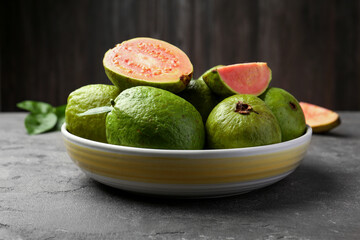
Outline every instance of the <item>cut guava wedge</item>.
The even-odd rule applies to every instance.
[[[161,88],[176,93],[182,91],[187,86],[193,75],[193,66],[187,55],[181,50],[175,46],[164,41],[151,38],[134,38],[121,43],[106,52],[103,61],[106,74],[112,83],[121,90],[136,86],[151,86]]]
[[[329,131],[334,128],[340,125],[341,121],[339,115],[335,112],[333,111],[320,106],[304,102],[299,103],[304,113],[306,122],[312,129],[314,133],[320,133]]]
[[[258,96],[264,92],[267,88],[272,78],[272,74],[271,70],[265,62],[253,62],[249,63],[243,63],[224,66],[218,66],[211,69],[205,73],[202,77],[211,90],[218,95],[225,97],[237,94],[249,94],[253,95]]]

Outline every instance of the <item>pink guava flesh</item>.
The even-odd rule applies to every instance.
[[[257,62],[253,63],[246,63],[223,66],[216,69],[221,79],[234,91],[240,94],[246,94],[259,95],[265,91],[268,86],[271,79],[271,71],[267,64],[262,62]]]
[[[160,40],[149,38],[134,38],[116,45],[113,49],[109,50],[105,55],[106,66],[115,72],[130,78],[144,80],[144,81],[161,82],[177,81],[183,77],[191,75],[193,71],[193,67],[187,55],[178,48],[171,44]]]

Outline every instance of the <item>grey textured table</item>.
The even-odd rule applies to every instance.
[[[0,239],[228,239],[360,239],[360,113],[341,112],[342,125],[325,135],[314,135],[308,152],[302,163],[295,172],[283,180],[271,186],[245,194],[226,198],[195,200],[166,199],[136,195],[102,185],[86,177],[68,157],[59,131],[35,136],[28,136],[23,126],[24,113],[0,113]]]

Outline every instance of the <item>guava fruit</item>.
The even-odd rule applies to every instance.
[[[218,101],[216,97],[203,80],[204,79],[200,78],[195,80],[195,79],[191,80],[187,87],[182,92],[178,93],[179,96],[183,98],[189,102],[198,110],[202,117],[204,123],[205,123],[209,114],[213,108],[217,105]]]
[[[167,149],[202,149],[204,145],[205,131],[201,116],[194,106],[182,98],[168,91],[162,89],[146,86],[137,86],[123,91],[115,100],[115,104],[112,111],[107,115],[106,122],[106,131],[108,143],[119,145],[144,148]]]
[[[304,113],[306,122],[312,129],[314,133],[320,133],[329,131],[334,128],[340,125],[341,121],[339,116],[340,115],[335,112],[325,108],[313,104],[302,102],[299,103]]]
[[[209,148],[220,149],[250,147],[272,144],[281,142],[281,130],[278,121],[272,112],[261,99],[253,95],[242,94],[244,95],[234,95],[225,99],[214,108],[209,115],[206,123],[207,145]]]
[[[136,86],[151,86],[164,89],[175,93],[183,90],[192,78],[193,71],[193,67],[188,57],[183,51],[167,42],[150,38],[134,38],[116,45],[115,47],[107,51],[103,59],[103,65],[105,69],[105,73],[113,84],[122,90]]]
[[[272,74],[271,70],[266,63],[262,62],[254,62],[250,63],[245,63],[223,66],[217,66],[212,68],[203,75],[202,77],[211,90],[217,94],[221,96],[226,97],[236,94],[249,94],[257,96],[261,94],[265,91],[269,84],[272,78]]]
[[[106,113],[84,116],[78,115],[91,109],[99,107],[107,106],[111,106],[110,99],[115,99],[121,91],[117,87],[112,85],[97,84],[93,84],[84,86],[70,93],[67,100],[67,105],[65,111],[65,117],[66,127],[69,132],[77,136],[96,141],[102,142],[106,142],[106,134],[105,125]]]
[[[278,120],[281,129],[282,135],[282,141],[287,141],[298,137],[304,134],[306,130],[306,126],[304,114],[298,102],[295,97],[285,90],[280,88],[271,87],[266,90],[261,96],[259,96],[272,111]]]

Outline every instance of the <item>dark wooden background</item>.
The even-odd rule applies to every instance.
[[[1,23],[0,34],[0,111],[17,111],[16,103],[26,99],[44,101],[56,105],[64,104],[70,92],[86,84],[97,83],[111,84],[104,72],[102,65],[102,59],[106,50],[123,41],[138,36],[145,36],[157,38],[167,41],[179,47],[187,53],[193,63],[195,69],[194,76],[198,77],[207,69],[215,65],[254,61],[267,61],[273,72],[272,86],[284,87],[300,100],[314,103],[336,110],[360,110],[360,1],[356,0],[339,1],[333,0],[207,0],[86,0],[75,1],[63,0],[10,0],[0,2]]]

